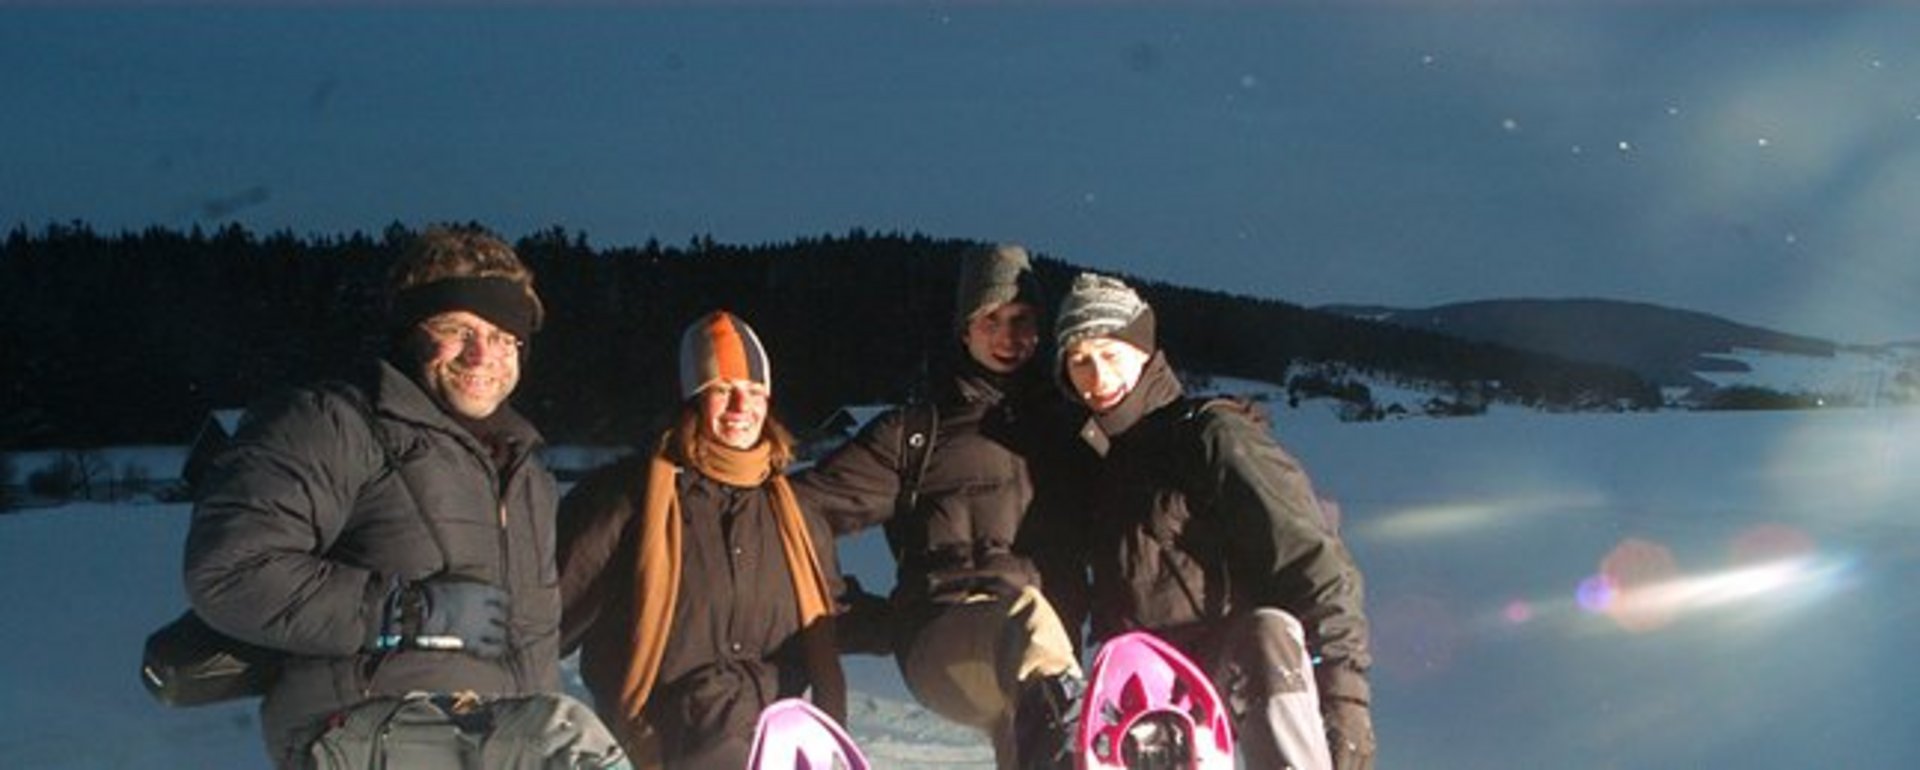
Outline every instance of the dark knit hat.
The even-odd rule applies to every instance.
[[[744,380],[758,383],[771,389],[770,363],[764,348],[754,331],[741,319],[725,311],[714,311],[693,322],[683,333],[680,344],[679,367],[679,384],[683,400],[690,398],[713,383],[729,380]]]
[[[527,284],[509,278],[457,276],[441,279],[409,287],[396,293],[392,300],[390,322],[395,330],[402,332],[431,317],[450,311],[469,311],[523,341],[528,341],[540,327],[542,313]]]
[[[1091,273],[1082,273],[1075,278],[1067,296],[1063,299],[1055,326],[1056,350],[1063,356],[1069,345],[1083,339],[1095,337],[1112,337],[1126,342],[1150,354],[1156,350],[1154,311],[1134,290],[1118,279]]]
[[[1038,309],[1043,307],[1042,292],[1025,248],[1016,244],[997,244],[990,246],[972,248],[962,254],[960,272],[955,298],[954,327],[963,334],[973,319],[1010,302],[1021,301]]]

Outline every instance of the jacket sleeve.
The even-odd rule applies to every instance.
[[[1245,581],[1246,593],[1256,605],[1277,607],[1297,617],[1306,629],[1309,649],[1323,660],[1323,667],[1364,673],[1371,665],[1362,575],[1342,542],[1323,517],[1318,498],[1300,464],[1271,438],[1263,427],[1241,416],[1209,410],[1201,415],[1204,468],[1199,471],[1212,500],[1212,509],[1226,517],[1230,567],[1236,580]],[[1364,680],[1339,683],[1344,687],[1358,687],[1360,691],[1337,693],[1364,702],[1367,697]]]
[[[831,596],[840,597],[846,592],[846,583],[841,571],[835,539],[824,519],[807,510],[803,506],[802,517],[814,546],[816,559],[820,567]]]
[[[601,615],[607,603],[620,594],[612,583],[626,572],[612,567],[624,558],[633,559],[630,527],[643,497],[639,488],[646,472],[646,457],[633,457],[596,471],[579,481],[560,501],[557,524],[557,563],[559,571],[562,608],[561,629],[561,654],[571,654]]]
[[[373,573],[323,556],[345,526],[363,486],[382,469],[385,457],[362,411],[336,395],[310,391],[296,391],[255,407],[234,442],[213,458],[194,507],[185,549],[184,578],[192,606],[210,625],[240,640],[303,655],[348,656],[364,646],[377,619],[381,580]]]
[[[1074,640],[1077,652],[1084,651],[1086,624],[1091,615],[1092,598],[1088,558],[1092,550],[1091,535],[1101,523],[1090,517],[1089,502],[1096,457],[1076,433],[1084,417],[1051,388],[1039,403],[1028,403],[1023,422],[1021,443],[1034,491],[1033,504],[1022,521],[1019,540],[1039,570],[1042,590]]]
[[[794,492],[803,508],[827,522],[836,535],[850,534],[890,519],[900,489],[899,448],[902,420],[900,411],[894,410],[877,418],[852,439],[810,467],[796,473],[792,479]]]

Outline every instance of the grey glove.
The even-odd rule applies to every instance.
[[[461,651],[483,658],[499,658],[507,653],[509,595],[497,585],[463,578],[439,576],[419,581],[398,582],[387,594],[382,611],[382,621],[373,645],[377,650],[412,649]]]

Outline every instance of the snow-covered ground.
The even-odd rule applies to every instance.
[[[1784,393],[1816,395],[1837,403],[1872,406],[1892,402],[1910,387],[1902,384],[1903,375],[1910,379],[1920,367],[1910,348],[1842,348],[1832,356],[1816,356],[1738,348],[1727,354],[1713,357],[1738,362],[1747,368],[1742,372],[1698,372],[1699,376],[1719,387],[1758,386]]]
[[[1326,409],[1277,410],[1274,429],[1308,466],[1322,492],[1340,501],[1349,542],[1367,574],[1377,657],[1375,711],[1385,768],[1899,768],[1920,766],[1920,739],[1910,713],[1920,615],[1908,594],[1920,569],[1920,410],[1551,415],[1499,411],[1482,417],[1341,423]],[[178,563],[187,512],[183,505],[92,503],[0,515],[0,660],[0,768],[262,768],[251,705],[170,710],[151,704],[135,679],[143,635],[183,608]],[[857,695],[851,726],[882,768],[986,768],[989,753],[970,736],[908,705],[889,663],[850,658]],[[878,587],[890,575],[883,548],[865,538],[842,544],[850,568]]]

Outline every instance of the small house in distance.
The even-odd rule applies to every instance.
[[[867,424],[880,415],[894,408],[894,404],[841,406],[801,438],[800,457],[805,460],[816,460],[859,433]]]
[[[188,446],[185,459],[179,476],[189,491],[195,486],[205,466],[217,451],[225,447],[232,439],[245,415],[245,410],[240,408],[214,409],[204,418]]]

